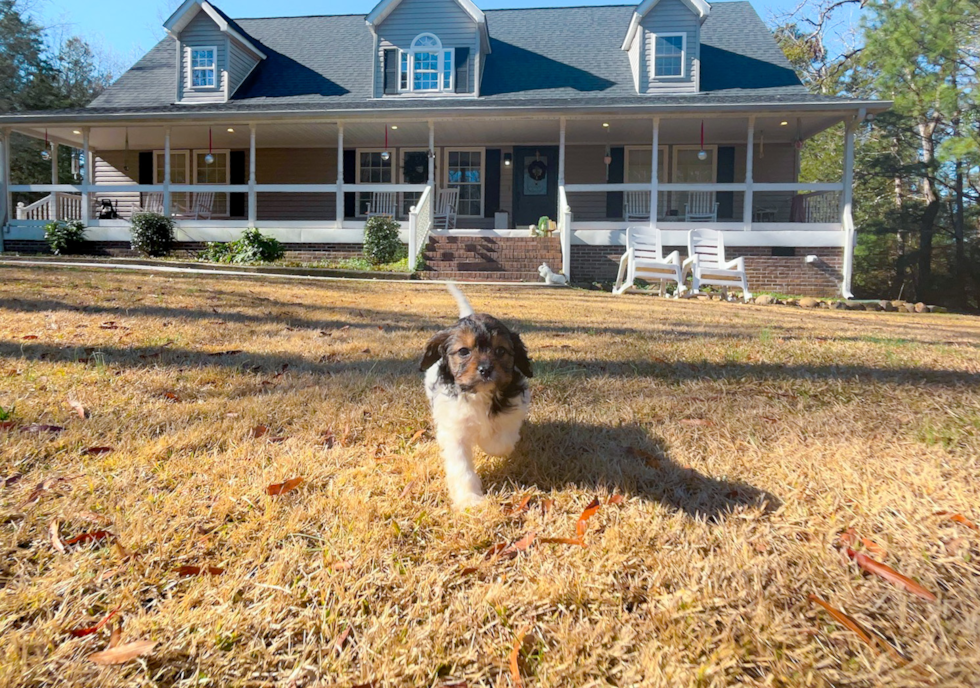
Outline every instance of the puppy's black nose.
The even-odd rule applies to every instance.
[[[493,365],[490,363],[485,363],[478,366],[478,371],[483,379],[489,379],[493,372]]]

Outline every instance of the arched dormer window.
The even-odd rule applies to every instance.
[[[400,91],[405,92],[444,92],[453,90],[453,49],[444,49],[438,37],[431,33],[422,33],[414,39],[409,50],[401,52],[400,67]]]

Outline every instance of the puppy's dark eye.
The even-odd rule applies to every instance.
[[[464,357],[469,356],[470,352],[470,349],[464,347],[457,350],[457,355]]]
[[[502,357],[509,354],[509,352],[506,348],[502,347],[497,347],[495,351],[495,355],[498,357]]]

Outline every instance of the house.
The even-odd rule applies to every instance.
[[[180,248],[193,251],[207,241],[236,239],[244,228],[256,226],[285,242],[289,254],[303,258],[345,256],[359,252],[367,213],[392,205],[412,257],[425,257],[424,277],[537,279],[536,264],[546,258],[577,282],[614,279],[627,225],[654,223],[663,230],[665,245],[683,248],[691,227],[722,229],[730,255],[746,255],[752,289],[826,295],[849,292],[854,241],[851,201],[854,134],[858,124],[887,108],[888,103],[809,94],[748,1],[644,0],[638,5],[481,11],[471,0],[383,0],[367,15],[234,19],[206,0],[187,0],[165,23],[167,36],[85,109],[0,115],[3,159],[8,162],[11,136],[29,136],[49,142],[55,171],[59,150],[80,160],[77,179],[12,180],[5,161],[1,213],[5,251],[32,251],[42,247],[42,224],[51,217],[81,219],[100,251],[128,249],[128,217],[142,207],[176,214]],[[800,149],[807,138],[844,122],[844,177],[799,184]],[[434,219],[441,189],[458,193],[455,222]],[[544,215],[557,222],[557,236],[530,240],[527,227]]]

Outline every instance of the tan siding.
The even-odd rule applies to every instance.
[[[502,147],[501,152],[501,168],[500,191],[500,210],[508,212],[511,224],[513,224],[513,196],[514,168],[513,164],[510,166],[503,165],[503,156],[509,154],[513,155],[513,147]]]
[[[700,22],[697,16],[680,0],[661,0],[643,19],[640,24],[646,56],[647,77],[646,84],[648,93],[682,92],[686,93],[697,92],[699,61]],[[654,61],[655,49],[654,36],[658,33],[685,33],[687,37],[684,71],[684,78],[667,78],[659,79],[655,78]]]
[[[606,169],[604,161],[605,151],[604,145],[592,146],[566,146],[565,176],[567,184],[606,183]],[[576,192],[570,194],[568,199],[575,221],[587,221],[604,220],[606,216],[606,192]]]
[[[92,179],[94,184],[112,185],[133,184],[138,183],[139,165],[139,151],[100,151],[94,158]],[[132,209],[140,204],[140,193],[104,193],[94,192],[92,196],[92,201],[97,213],[100,201],[105,198],[112,201],[120,217],[127,219],[131,216]],[[127,165],[129,170],[123,170]]]
[[[258,184],[300,184],[304,183],[333,184],[337,179],[337,149],[269,149],[263,148],[257,150],[256,163],[256,180]],[[336,220],[336,198],[334,193],[257,193],[257,221],[279,220],[283,221]]]
[[[225,101],[224,87],[228,76],[228,54],[226,36],[206,13],[201,10],[180,34],[181,50],[181,79],[178,85],[179,100],[184,103],[212,103]],[[195,47],[212,47],[216,47],[217,88],[194,90],[190,88],[190,50]]]

